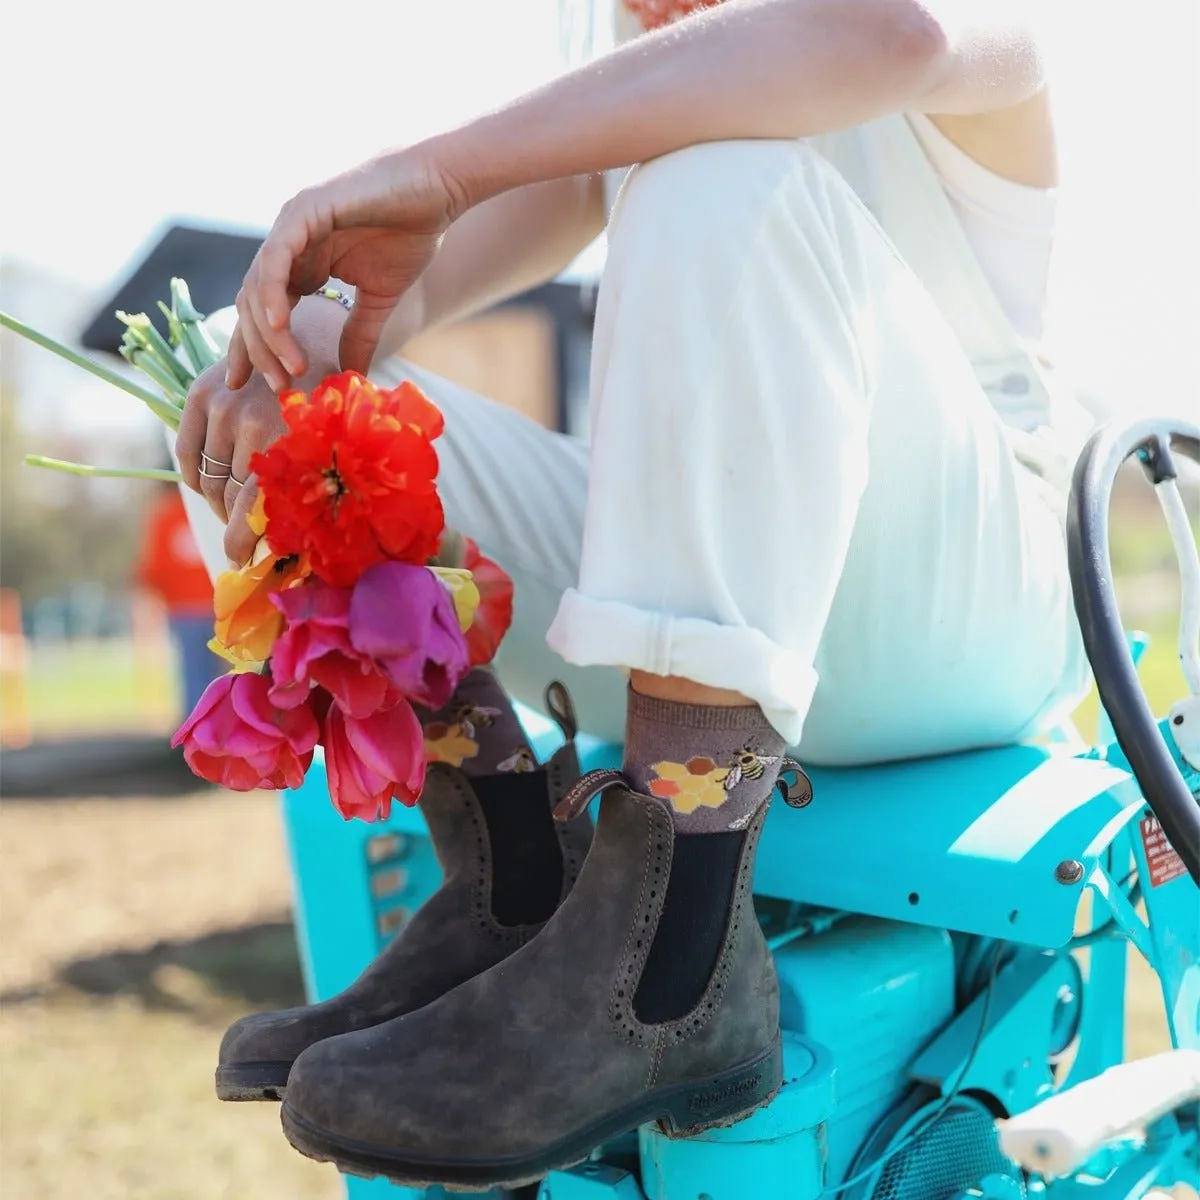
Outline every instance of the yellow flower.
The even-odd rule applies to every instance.
[[[657,797],[668,800],[675,811],[681,814],[689,814],[700,808],[718,808],[725,804],[729,796],[723,784],[729,772],[727,767],[719,767],[712,758],[696,756],[683,763],[666,761],[653,764],[651,768],[658,777],[650,781],[648,791]]]
[[[432,567],[431,569],[451,594],[460,628],[464,633],[471,627],[480,601],[480,594],[470,571],[462,568]]]
[[[267,521],[265,510],[265,496],[260,492],[251,511],[246,518],[248,524],[253,532],[261,539],[265,533]],[[256,555],[259,547],[256,545]]]
[[[229,570],[218,576],[214,588],[214,650],[228,661],[258,663],[266,660],[283,627],[283,615],[270,601],[270,595],[300,584],[310,574],[306,557],[280,558],[271,552],[265,540],[260,540],[249,563],[237,570]]]
[[[427,762],[443,762],[459,768],[465,759],[474,758],[478,753],[478,744],[464,733],[459,723],[449,724],[434,721],[424,729],[426,757]]]

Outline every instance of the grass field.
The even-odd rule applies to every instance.
[[[301,1000],[301,984],[291,928],[288,875],[274,797],[207,791],[172,799],[139,798],[133,785],[127,797],[0,803],[0,1130],[0,1192],[6,1200],[243,1200],[253,1197],[328,1200],[341,1195],[335,1174],[295,1155],[282,1140],[274,1105],[221,1106],[212,1096],[211,1076],[217,1042],[227,1022],[251,1008],[275,1008]],[[40,736],[113,729],[169,729],[174,716],[169,655],[136,661],[130,645],[116,642],[36,655],[28,701],[33,728]],[[1130,625],[1151,626],[1156,638],[1142,671],[1157,711],[1183,693],[1170,619],[1174,609],[1171,577],[1162,576],[1162,553],[1133,539],[1125,549],[1138,564],[1126,587]],[[1127,1030],[1130,1055],[1141,1056],[1166,1046],[1165,1024],[1155,979],[1132,953]],[[1080,726],[1089,736],[1096,726],[1094,698],[1079,711]]]

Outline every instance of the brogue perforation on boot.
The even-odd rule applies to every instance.
[[[638,1017],[639,993],[663,916],[678,836],[661,802],[614,785],[606,792],[590,854],[574,890],[540,934],[515,954],[426,1007],[369,1030],[325,1041],[302,1054],[293,1068],[282,1116],[286,1136],[302,1153],[360,1175],[382,1175],[407,1186],[516,1187],[582,1160],[598,1145],[653,1120],[674,1136],[734,1122],[769,1101],[782,1082],[778,986],[771,955],[753,913],[751,883],[755,853],[767,810],[765,802],[738,840],[736,867],[713,894],[721,919],[711,967],[679,1016],[655,1023]]]
[[[505,925],[495,914],[495,872],[484,802],[494,799],[500,813],[506,804],[540,805],[548,815],[580,775],[573,743],[570,739],[540,771],[469,780],[460,770],[442,763],[431,763],[421,806],[443,873],[443,883],[349,988],[324,1002],[274,1013],[252,1014],[233,1024],[222,1040],[215,1077],[217,1096],[224,1100],[282,1100],[293,1061],[308,1047],[328,1037],[366,1029],[423,1006],[516,952],[543,928],[546,920]],[[560,904],[572,890],[591,842],[591,821],[586,817],[566,825],[556,821],[551,826],[561,862],[561,882],[549,898]]]

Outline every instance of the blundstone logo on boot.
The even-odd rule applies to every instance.
[[[689,1106],[692,1110],[703,1111],[716,1107],[742,1096],[757,1091],[763,1077],[761,1072],[716,1091],[694,1094],[689,1101]]]

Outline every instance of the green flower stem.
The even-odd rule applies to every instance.
[[[0,310],[0,325],[56,354],[93,375],[117,387],[140,400],[161,420],[172,429],[178,429],[181,414],[179,408],[161,396],[141,387],[119,374],[88,358],[73,351],[6,313]]]
[[[24,459],[25,465],[57,471],[83,477],[102,477],[156,480],[171,482],[181,482],[182,477],[177,471],[153,468],[112,468],[89,465],[33,454],[27,454]]]
[[[194,373],[178,361],[172,348],[144,313],[133,315],[118,310],[117,317],[127,326],[124,338],[125,344],[131,348],[140,348],[154,360],[163,372],[173,377],[185,395],[194,379]]]
[[[186,400],[187,389],[180,385],[175,375],[167,370],[153,352],[124,343],[119,351],[125,360],[159,386],[166,398],[180,409]]]
[[[170,280],[171,300],[170,314],[179,325],[179,340],[197,375],[219,360],[222,356],[216,343],[203,324],[205,318],[195,307],[191,300],[189,288],[185,280],[176,277]]]

